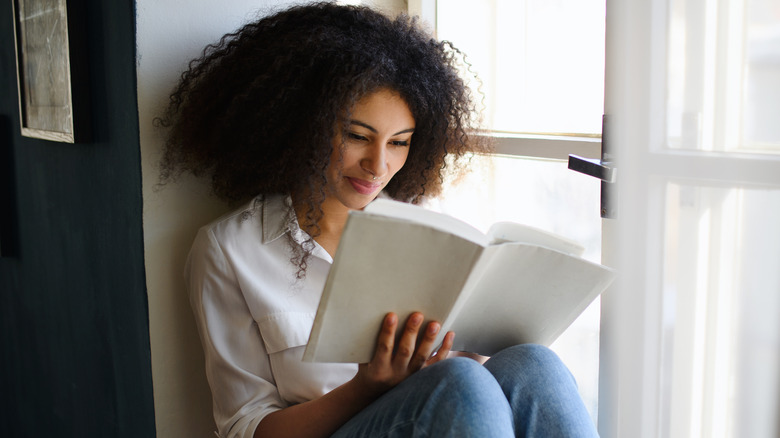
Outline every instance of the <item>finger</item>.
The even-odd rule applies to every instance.
[[[389,363],[392,358],[393,351],[395,340],[395,335],[397,327],[398,319],[396,314],[391,312],[386,315],[381,328],[377,341],[376,350],[374,356],[374,361],[377,361]]]
[[[431,356],[434,350],[436,337],[442,327],[438,322],[432,321],[427,326],[424,334],[420,342],[410,363],[410,368],[420,369]]]
[[[452,348],[454,340],[455,334],[454,332],[450,331],[445,336],[440,347],[437,351],[435,355],[426,361],[425,366],[428,366],[447,358]]]
[[[414,312],[408,318],[402,334],[397,346],[393,362],[394,366],[398,368],[403,368],[407,367],[415,350],[415,346],[417,341],[418,333],[423,321],[423,315],[418,312]]]

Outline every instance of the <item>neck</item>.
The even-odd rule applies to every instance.
[[[322,216],[316,224],[312,224],[306,223],[307,216],[310,212],[309,206],[304,203],[298,201],[293,197],[295,211],[299,225],[303,230],[312,235],[317,231],[320,231],[313,239],[321,246],[333,257],[334,256],[350,210],[337,200],[329,198],[326,198],[320,206],[322,210]]]

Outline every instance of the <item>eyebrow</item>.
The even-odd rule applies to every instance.
[[[378,133],[377,129],[370,125],[366,123],[356,120],[350,120],[350,124],[358,125],[367,129],[374,133]],[[410,128],[403,130],[393,134],[393,136],[407,133],[412,132],[414,132],[415,128]]]

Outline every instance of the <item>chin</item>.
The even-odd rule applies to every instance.
[[[348,208],[352,210],[361,210],[364,208],[378,196],[378,192],[370,195],[355,195],[347,199],[342,200],[342,204],[343,204]]]

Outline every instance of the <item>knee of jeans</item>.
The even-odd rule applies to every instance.
[[[472,359],[461,357],[457,357],[444,360],[435,364],[429,371],[430,378],[458,385],[467,385],[473,382],[478,382],[483,380],[492,378],[489,372],[479,363]]]
[[[430,418],[448,431],[429,436],[450,436],[501,437],[512,436],[512,411],[505,394],[491,373],[478,362],[468,358],[457,357],[444,360],[422,371],[427,371],[423,385],[431,385],[430,390],[420,387],[420,393],[425,394],[423,404],[425,412],[420,418]]]
[[[520,344],[508,348],[499,353],[499,355],[509,355],[513,357],[513,360],[524,363],[537,364],[544,366],[556,365],[563,364],[557,354],[547,347],[537,344]]]
[[[452,357],[435,364],[432,368],[436,369],[437,373],[444,377],[454,377],[456,378],[482,372],[481,370],[482,366],[477,362],[475,360],[464,357]]]
[[[457,357],[444,360],[431,367],[429,377],[432,382],[436,382],[438,388],[434,392],[441,395],[448,394],[448,397],[458,397],[465,396],[474,401],[489,400],[495,397],[505,398],[499,385],[492,374],[479,363],[471,358]]]
[[[496,355],[496,358],[501,356],[513,363],[519,368],[525,370],[525,372],[536,371],[542,374],[565,376],[573,379],[573,377],[568,369],[556,353],[549,348],[538,344],[520,344],[506,349]]]

